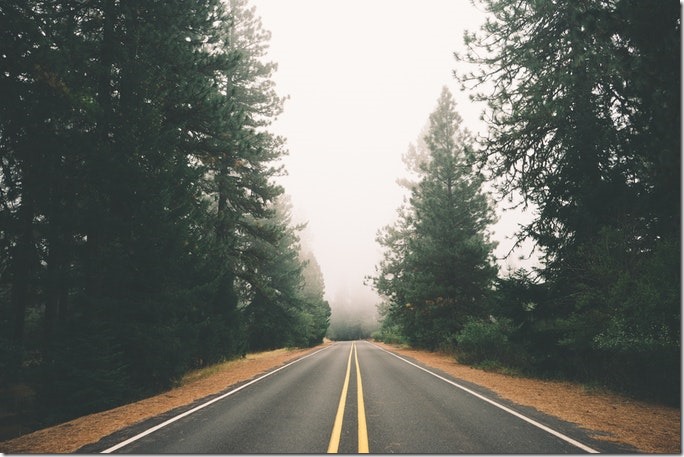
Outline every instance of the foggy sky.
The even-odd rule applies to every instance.
[[[475,31],[485,19],[484,13],[465,0],[251,0],[266,29],[272,32],[268,60],[279,63],[274,78],[278,94],[289,97],[284,112],[270,130],[286,138],[289,155],[283,162],[289,175],[278,180],[292,198],[295,218],[309,222],[306,237],[322,269],[326,286],[326,298],[332,301],[339,291],[361,287],[365,276],[372,274],[382,252],[374,239],[379,228],[393,222],[405,191],[394,181],[407,174],[401,159],[411,142],[415,142],[435,107],[442,87],[449,87],[458,103],[457,108],[471,132],[484,131],[479,119],[481,107],[475,105],[461,92],[452,74],[458,65],[452,53],[461,50],[464,29]],[[499,257],[509,251],[513,242],[505,238],[515,230],[516,215],[507,215],[494,228]]]

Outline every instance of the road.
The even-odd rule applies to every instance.
[[[450,453],[540,453],[551,454],[592,452],[599,449],[594,441],[590,443],[582,433],[567,424],[533,417],[522,408],[493,399],[479,391],[443,374],[391,353],[368,341],[335,343],[255,380],[180,415],[172,417],[151,429],[141,430],[100,451],[107,452],[146,454],[155,453],[204,453],[219,454],[252,453]]]

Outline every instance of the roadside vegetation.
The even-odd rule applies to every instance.
[[[457,58],[456,76],[476,101],[487,102],[483,118],[489,130],[483,138],[474,139],[463,127],[450,93],[444,89],[423,135],[404,157],[411,177],[400,182],[411,191],[395,223],[380,230],[377,238],[385,253],[371,282],[385,300],[381,306],[382,328],[373,335],[382,341],[407,343],[417,347],[453,351],[461,362],[508,369],[545,378],[571,379],[678,406],[680,399],[681,213],[680,4],[673,1],[651,3],[630,0],[551,3],[538,1],[486,0],[478,3],[491,14],[481,31],[464,35],[469,52]],[[535,268],[497,271],[489,232],[495,204],[524,208],[534,216],[530,223],[519,225],[518,244],[531,239],[542,261]]]

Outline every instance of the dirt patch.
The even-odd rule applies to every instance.
[[[658,453],[677,454],[681,453],[681,409],[646,403],[627,398],[616,394],[601,392],[591,392],[581,385],[568,382],[538,380],[488,372],[457,363],[453,357],[446,354],[403,348],[393,345],[375,343],[387,350],[413,358],[428,366],[436,368],[457,378],[488,388],[500,396],[517,404],[531,407],[541,412],[576,424],[585,429],[593,431],[592,437],[601,440],[628,444],[645,453]]]
[[[386,349],[412,358],[460,379],[480,385],[494,391],[501,397],[576,424],[585,429],[594,431],[596,439],[628,444],[645,453],[660,453],[677,454],[681,452],[680,410],[636,401],[615,394],[590,392],[580,385],[567,382],[543,381],[488,372],[459,364],[449,355],[379,344]],[[126,427],[224,390],[234,384],[242,382],[309,353],[318,348],[301,350],[279,350],[249,355],[243,359],[233,361],[186,375],[183,386],[141,401],[84,417],[0,443],[0,453],[70,453]]]

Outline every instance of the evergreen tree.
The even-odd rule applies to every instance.
[[[217,123],[211,129],[212,135],[206,138],[206,154],[200,157],[207,170],[208,189],[215,203],[216,219],[215,225],[216,251],[221,263],[222,277],[218,279],[225,293],[223,299],[234,297],[226,306],[237,310],[239,296],[245,294],[236,286],[240,280],[249,284],[264,258],[250,258],[252,237],[264,236],[264,243],[270,243],[274,235],[270,229],[260,232],[253,221],[270,218],[272,211],[269,206],[283,191],[270,180],[281,171],[273,164],[284,152],[282,139],[269,133],[266,129],[274,117],[281,113],[283,100],[276,95],[270,78],[275,68],[275,64],[262,62],[270,34],[263,30],[254,8],[249,8],[245,0],[234,0],[225,4],[227,19],[220,24],[216,34],[217,42],[209,48],[211,55],[225,55],[234,64],[214,79],[213,101],[223,112],[221,117],[212,119]],[[197,137],[205,137],[206,125],[199,124]]]
[[[289,205],[281,199],[275,206],[272,218],[255,220],[253,234],[246,246],[245,252],[250,258],[259,259],[252,269],[248,281],[251,287],[251,298],[244,311],[247,317],[249,345],[252,350],[272,349],[285,346],[295,346],[295,335],[301,315],[301,305],[298,299],[298,292],[301,286],[301,264],[298,257],[298,240],[290,221]]]
[[[487,227],[494,219],[486,195],[481,190],[482,178],[473,171],[470,134],[462,127],[451,93],[444,87],[435,111],[430,115],[430,124],[425,139],[430,159],[421,167],[422,177],[413,190],[409,205],[397,225],[386,229],[378,240],[387,250],[374,285],[380,293],[390,297],[393,314],[400,316],[404,330],[411,341],[422,346],[434,348],[450,339],[465,323],[467,316],[482,316],[487,295],[496,273],[491,254],[494,245],[488,240]]]
[[[280,230],[261,230],[254,222],[271,218],[270,203],[283,191],[271,181],[280,169],[273,162],[283,154],[283,141],[266,130],[283,105],[269,80],[275,65],[262,62],[268,34],[262,30],[254,10],[241,0],[228,4],[215,0],[144,3],[127,1],[53,2],[34,0],[0,4],[0,96],[0,269],[0,384],[21,379],[38,389],[46,423],[112,405],[167,387],[187,369],[244,354],[247,344],[240,299],[251,287],[241,277],[256,278],[269,259],[247,256],[244,248],[256,238],[268,244]],[[68,400],[79,396],[79,407]]]
[[[291,207],[289,200],[281,197],[275,204],[274,215],[271,219],[255,221],[255,233],[261,236],[254,236],[246,253],[251,257],[259,259],[259,264],[249,282],[251,287],[250,300],[244,311],[247,317],[250,348],[254,350],[314,345],[320,343],[328,327],[329,307],[323,299],[323,284],[319,272],[308,270],[306,277],[307,264],[302,261],[299,240],[297,233],[302,227],[292,227],[291,222]],[[271,236],[270,242],[262,235],[267,230]]]
[[[321,269],[315,257],[311,251],[302,246],[300,250],[300,260],[303,265],[303,285],[300,293],[304,306],[305,313],[307,316],[307,323],[305,335],[306,345],[311,346],[321,343],[329,327],[330,322],[331,310],[329,303],[324,298],[325,290],[325,286]]]
[[[637,359],[656,361],[661,372],[675,360],[679,350],[680,300],[679,262],[680,200],[680,104],[669,102],[680,97],[680,5],[672,1],[649,4],[632,0],[549,3],[533,1],[489,0],[482,2],[492,15],[479,34],[465,34],[470,49],[464,59],[479,66],[479,73],[460,75],[463,84],[492,88],[475,94],[475,98],[489,103],[485,119],[490,129],[480,157],[499,184],[502,195],[522,194],[525,203],[538,208],[538,217],[519,234],[533,238],[546,254],[542,277],[550,291],[544,314],[554,316],[556,369],[577,376],[597,376],[621,385],[638,380],[637,372],[647,367]],[[665,285],[653,277],[651,271],[671,271]],[[605,362],[614,360],[620,370]]]

